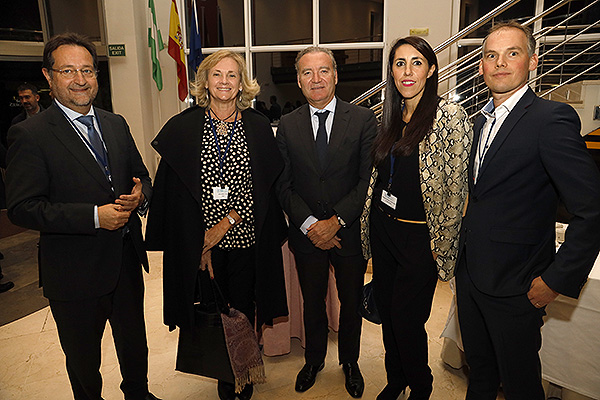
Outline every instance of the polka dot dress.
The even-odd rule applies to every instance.
[[[221,153],[221,157],[225,156],[222,167],[222,174],[220,168],[219,153],[210,122],[207,118],[203,128],[203,134],[201,158],[202,200],[205,226],[207,230],[211,228],[223,219],[233,208],[240,215],[242,221],[230,229],[218,245],[221,250],[229,250],[243,248],[247,248],[255,244],[254,220],[253,209],[252,178],[250,164],[250,156],[242,123],[239,119],[235,124],[231,122],[223,122],[213,119]],[[228,199],[215,200],[213,196],[213,188],[218,186],[222,188],[228,186]],[[226,151],[232,130],[233,134],[229,148]]]

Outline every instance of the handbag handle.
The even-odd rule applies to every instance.
[[[217,281],[209,276],[208,277],[215,301],[216,311],[226,315],[229,315],[230,310],[230,306],[226,301],[218,284]],[[201,278],[200,274],[202,271],[201,269],[197,275],[197,280],[199,291],[202,286],[201,283]],[[208,269],[205,269],[206,273],[208,273]]]

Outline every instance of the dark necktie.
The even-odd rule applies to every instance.
[[[329,111],[326,111],[321,112],[317,112],[316,115],[318,116],[319,122],[316,139],[316,146],[319,159],[321,167],[324,167],[326,157],[327,147],[327,140],[326,121]]]
[[[93,120],[93,116],[87,115],[78,117],[77,120],[83,124],[87,127],[88,138],[90,143],[92,147],[95,152],[95,157],[100,164],[103,160],[97,159],[104,155],[104,147],[97,131],[94,126]]]

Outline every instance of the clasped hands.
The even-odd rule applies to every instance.
[[[340,249],[342,248],[340,239],[336,234],[341,227],[336,216],[335,215],[330,218],[325,220],[321,220],[314,223],[307,229],[307,237],[310,239],[314,246],[322,250],[328,250],[334,247]]]
[[[131,212],[144,202],[144,196],[142,192],[142,184],[139,178],[133,177],[134,186],[131,191],[131,194],[123,194],[113,203],[98,206],[98,216],[100,227],[101,228],[109,230],[115,230],[123,227],[129,219]]]

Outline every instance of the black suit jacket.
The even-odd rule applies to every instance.
[[[94,228],[94,205],[112,204],[119,195],[130,193],[133,186],[132,177],[138,177],[142,180],[144,197],[149,201],[151,197],[151,180],[123,117],[95,108],[107,148],[114,191],[95,159],[56,104],[52,106],[41,114],[11,127],[9,131],[9,141],[7,177],[7,193],[8,215],[13,223],[31,229],[40,231],[39,265],[40,269],[40,284],[44,287],[44,296],[56,300],[76,300],[100,296],[108,293],[116,287],[120,271],[123,242],[123,229],[112,231]],[[140,261],[148,268],[147,258],[143,245],[140,219],[134,211],[127,224]]]
[[[600,175],[586,148],[580,133],[580,121],[573,108],[565,104],[540,99],[529,89],[516,105],[504,122],[486,155],[476,185],[473,181],[473,166],[481,129],[486,119],[482,116],[476,121],[469,168],[470,197],[460,240],[460,252],[465,254],[468,272],[475,286],[484,293],[495,296],[509,296],[527,293],[533,279],[539,275],[555,291],[571,297],[578,297],[600,248]],[[566,240],[559,251],[555,253],[555,216],[559,197],[563,200],[568,211],[574,215],[566,234]]]
[[[325,167],[321,170],[310,118],[310,110],[307,103],[290,113],[282,116],[277,133],[277,142],[285,163],[285,167],[279,182],[279,191],[280,203],[290,219],[289,242],[293,250],[311,254],[317,249],[299,228],[310,214],[320,220],[329,218],[337,213],[348,226],[339,230],[338,235],[341,240],[342,250],[335,249],[340,255],[347,256],[361,253],[359,218],[363,208],[371,170],[371,146],[376,133],[377,123],[373,113],[370,109],[349,104],[338,99],[328,146]]]

